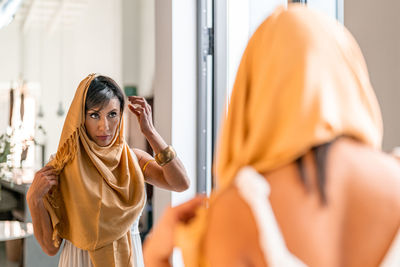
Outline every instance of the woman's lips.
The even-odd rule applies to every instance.
[[[110,138],[110,135],[106,135],[104,136],[97,136],[98,139],[102,141],[105,141]]]

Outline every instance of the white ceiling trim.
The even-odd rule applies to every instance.
[[[23,23],[22,30],[24,34],[28,31],[28,28],[30,24],[32,17],[33,11],[38,2],[38,0],[32,0],[28,10],[25,16],[24,22]]]
[[[21,22],[21,30],[25,35],[31,28],[44,27],[46,30],[47,35],[54,33],[60,26],[69,25],[73,24],[82,14],[84,9],[88,7],[88,0],[25,0],[21,6],[16,16],[16,20]]]

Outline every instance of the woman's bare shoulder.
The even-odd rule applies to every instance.
[[[357,184],[369,184],[374,185],[379,184],[394,189],[393,186],[398,190],[400,190],[400,162],[394,157],[379,150],[371,148],[356,141],[345,138],[339,140],[332,149],[332,153],[330,161],[332,164],[332,170],[338,170],[344,173],[351,182]]]
[[[337,188],[344,192],[344,200],[345,210],[343,222],[345,239],[342,244],[346,259],[350,266],[377,266],[387,251],[395,234],[398,231],[400,223],[400,163],[392,156],[353,141],[343,140],[333,147],[331,157],[332,169],[331,167],[332,181],[336,178],[344,178],[344,187]],[[335,169],[339,169],[342,176],[335,176]],[[369,263],[362,262],[362,260],[366,261]]]
[[[331,172],[333,180],[343,178],[343,186],[341,189],[344,193],[348,213],[348,218],[352,220],[364,221],[365,226],[371,227],[379,225],[379,229],[385,226],[394,230],[398,228],[400,223],[400,164],[398,160],[392,156],[383,152],[353,141],[344,140],[337,144],[333,151],[332,156],[336,158],[335,165],[332,157],[332,166]],[[335,177],[334,168],[341,169],[342,177]]]

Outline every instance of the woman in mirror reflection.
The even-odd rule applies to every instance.
[[[143,266],[143,262],[140,238],[138,230],[138,220],[145,204],[145,182],[168,190],[181,191],[188,189],[189,183],[185,168],[172,147],[168,146],[153,126],[151,108],[143,97],[129,97],[129,110],[136,115],[142,132],[156,154],[155,158],[142,150],[129,148],[125,140],[123,116],[125,99],[122,91],[115,81],[108,77],[92,74],[80,82],[65,121],[57,152],[46,166],[37,172],[27,195],[27,200],[32,217],[35,236],[45,253],[55,255],[59,250],[64,239],[59,266],[83,267],[88,266],[102,267],[119,266]]]
[[[218,186],[212,195],[207,208],[200,197],[167,211],[145,241],[144,252],[146,267],[170,266],[168,261],[174,245],[180,246],[186,267],[201,266],[275,266],[284,267],[305,266],[328,267],[351,266],[400,266],[400,166],[396,159],[381,151],[382,121],[378,103],[370,82],[365,62],[360,49],[349,31],[338,22],[302,5],[291,5],[287,8],[279,8],[261,24],[249,41],[238,70],[218,148],[215,167]]]

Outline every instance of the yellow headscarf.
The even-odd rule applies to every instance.
[[[89,251],[90,257],[94,266],[132,266],[132,250],[130,236],[130,228],[134,221],[139,215],[145,203],[144,179],[136,157],[130,150],[124,139],[123,121],[121,117],[120,126],[110,145],[106,147],[100,147],[88,137],[85,127],[85,103],[87,90],[95,75],[91,74],[79,84],[65,121],[56,156],[48,165],[53,166],[59,175],[59,186],[54,188],[52,193],[48,194],[45,199],[45,205],[50,214],[54,230],[53,240],[57,235],[72,242],[78,248]]]
[[[380,148],[382,137],[382,122],[377,100],[370,83],[366,65],[359,47],[350,33],[338,22],[302,5],[290,5],[287,9],[279,8],[261,24],[250,40],[242,58],[237,74],[228,110],[228,114],[224,122],[217,153],[216,173],[219,189],[214,196],[231,184],[236,174],[242,167],[249,166],[263,174],[290,163],[308,151],[314,146],[331,141],[340,136],[350,136],[373,148]],[[204,231],[206,220],[204,215],[191,225],[197,225],[197,231],[190,226],[178,233],[178,242],[183,247],[193,246],[200,232],[200,227]],[[199,266],[200,256],[189,249],[182,253],[189,262],[195,257],[197,262],[186,266]],[[192,240],[185,241],[185,235]]]

